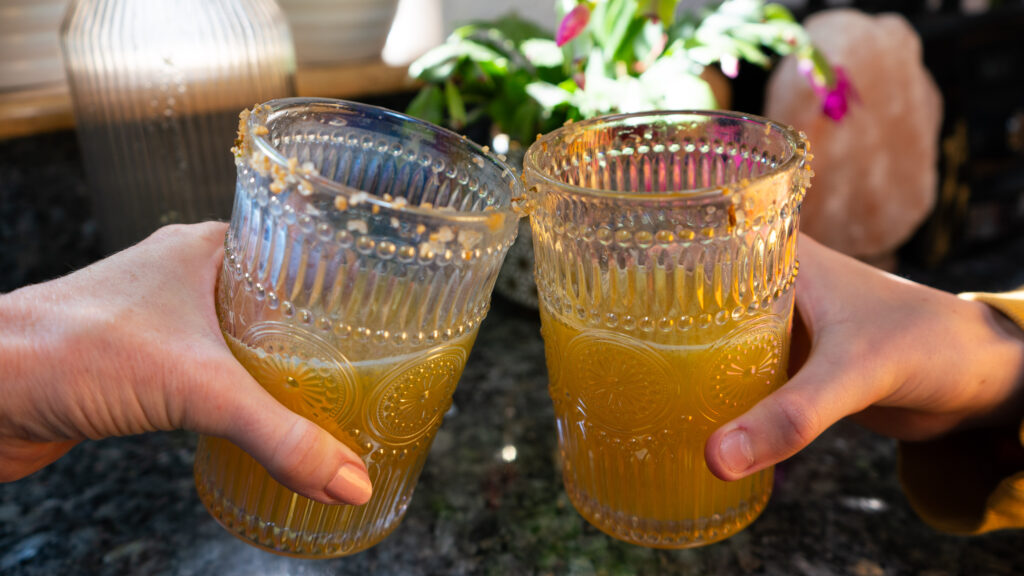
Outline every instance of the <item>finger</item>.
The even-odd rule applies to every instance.
[[[787,375],[791,378],[801,369],[809,358],[811,346],[811,339],[809,329],[807,324],[804,320],[798,306],[794,313],[789,361],[787,368]]]
[[[33,442],[15,438],[6,438],[0,444],[0,483],[14,481],[30,475],[57,460],[77,444],[79,440],[69,440],[53,442]]]
[[[207,221],[191,225],[192,228],[196,230],[198,235],[202,236],[206,240],[212,244],[223,245],[228,227],[227,222],[213,221]]]
[[[159,244],[167,242],[176,243],[180,242],[184,239],[193,239],[209,245],[223,245],[228,227],[227,223],[216,221],[208,221],[192,224],[173,224],[164,226],[156,230],[139,244]]]
[[[201,403],[195,407],[190,407],[189,426],[200,432],[227,438],[253,456],[277,481],[298,493],[318,501],[330,504],[341,503],[359,505],[366,503],[373,492],[365,465],[358,455],[323,429],[280,404],[241,368],[232,381],[247,383],[237,387],[225,397]]]
[[[226,223],[213,221],[187,225],[170,225],[160,228],[139,244],[140,248],[154,252],[150,257],[159,262],[165,262],[169,259],[199,275],[193,285],[204,286],[211,286],[216,279],[223,257],[225,237],[228,227]],[[198,264],[205,261],[205,265]]]
[[[705,446],[705,458],[710,471],[723,480],[736,480],[784,460],[804,448],[835,422],[852,413],[858,412],[870,405],[874,395],[871,376],[873,370],[869,367],[860,366],[858,371],[846,369],[823,354],[812,354],[811,358],[787,384],[765,398],[741,416],[724,425],[710,436]]]

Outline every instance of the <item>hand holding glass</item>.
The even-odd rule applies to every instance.
[[[225,439],[202,437],[196,457],[195,474],[199,495],[215,519],[244,540],[275,552],[304,557],[331,557],[355,553],[379,542],[397,526],[405,512],[433,438],[447,410],[479,326],[488,309],[491,290],[504,255],[514,239],[518,219],[511,200],[522,193],[519,181],[504,163],[458,135],[411,118],[375,107],[322,99],[284,99],[257,107],[242,124],[236,154],[238,171],[235,201],[217,293],[217,309],[222,331],[235,356],[276,400],[322,427],[363,457],[375,491],[365,506],[330,506],[310,500],[281,486],[249,455]]]
[[[566,491],[580,513],[603,531],[631,543],[662,548],[683,548],[716,542],[744,528],[762,511],[771,493],[771,468],[734,482],[722,482],[707,469],[703,450],[709,434],[785,383],[790,336],[799,208],[810,176],[803,137],[766,119],[723,112],[654,112],[600,118],[568,125],[540,138],[526,153],[524,178],[533,195],[531,219],[550,392],[556,415]]]

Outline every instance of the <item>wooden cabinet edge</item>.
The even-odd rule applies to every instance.
[[[408,77],[407,66],[393,67],[377,61],[364,63],[349,63],[340,65],[302,68],[295,75],[298,96],[317,97],[353,98],[409,91],[420,85]],[[0,140],[74,128],[71,99],[66,84],[60,83],[0,93]]]

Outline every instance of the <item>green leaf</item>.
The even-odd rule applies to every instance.
[[[468,111],[466,122],[466,126],[472,125],[479,121],[486,115],[486,111],[484,107],[480,106]]]
[[[532,21],[522,18],[513,12],[492,21],[482,21],[472,22],[461,26],[454,31],[448,40],[472,39],[491,46],[505,52],[516,49],[525,41],[537,38],[545,38],[549,39],[553,37],[551,32]]]
[[[508,60],[503,59],[495,61],[473,61],[472,63],[479,72],[485,75],[490,79],[486,82],[492,84],[494,79],[506,76],[509,72]]]
[[[764,4],[763,0],[725,0],[713,11],[717,15],[721,15],[736,19],[753,21],[762,19]]]
[[[696,74],[690,71],[683,60],[679,58],[662,59],[640,76],[640,81],[655,100],[657,107],[665,109],[713,109],[718,107],[710,86]]]
[[[627,29],[623,37],[623,41],[620,45],[614,56],[614,60],[629,63],[635,62],[647,55],[645,53],[641,55],[635,51],[635,46],[638,40],[643,37],[643,33],[645,28],[645,24],[651,21],[647,18],[634,18],[629,21]]]
[[[611,61],[619,51],[637,11],[637,0],[607,0],[597,4],[591,14],[589,26],[593,31],[596,42],[602,49],[607,60]]]
[[[456,66],[458,58],[458,51],[455,45],[446,42],[428,51],[410,65],[408,73],[411,77],[429,82],[434,82],[448,77]]]
[[[646,111],[661,108],[656,97],[638,78],[630,76],[624,76],[614,80],[614,87],[611,93],[612,101],[608,111],[613,111],[626,113]]]
[[[762,36],[762,43],[781,55],[786,55],[798,50],[803,46],[810,44],[810,39],[801,25],[795,22],[774,21],[763,24],[765,31]]]
[[[593,75],[587,74],[586,89],[576,91],[572,96],[571,104],[578,109],[580,116],[586,118],[617,111],[628,110],[633,111],[650,108],[646,103],[649,101],[637,78],[629,75],[613,78],[602,75]]]
[[[584,77],[587,88],[594,82],[599,82],[603,79],[609,76],[605,60],[601,49],[594,48],[586,62],[586,67],[584,70]]]
[[[467,38],[476,33],[482,29],[488,29],[492,26],[490,23],[482,22],[471,22],[459,26],[455,28],[450,36],[446,40],[446,42],[452,42]]]
[[[451,80],[447,80],[444,85],[444,93],[449,115],[451,119],[451,125],[456,129],[460,129],[465,126],[467,117],[465,107],[461,96],[458,89]]]
[[[517,14],[513,12],[501,17],[492,24],[495,29],[518,46],[527,40],[538,38],[545,38],[549,39],[553,38],[552,32],[532,21],[521,17]]]
[[[527,100],[518,107],[513,115],[509,125],[505,127],[507,132],[512,139],[521,143],[527,144],[532,143],[535,138],[539,128],[539,118],[541,114],[540,106],[535,102],[531,100]]]
[[[507,58],[490,48],[472,40],[462,39],[453,41],[451,40],[430,50],[410,65],[409,72],[410,76],[428,82],[439,83],[451,77],[455,71],[460,61],[466,59],[491,65],[495,70],[499,71],[507,68],[508,64]]]
[[[535,38],[524,41],[521,46],[522,53],[530,63],[537,67],[547,67],[551,68],[563,66],[564,60],[564,56],[561,48],[552,40]]]
[[[648,57],[653,48],[662,44],[662,37],[665,33],[665,27],[663,23],[645,19],[642,28],[641,33],[633,37],[633,47],[638,61]]]
[[[673,24],[676,12],[677,0],[656,0],[655,12],[665,28],[667,28]]]
[[[571,65],[576,62],[585,62],[591,53],[595,45],[596,38],[590,28],[593,24],[592,23],[585,30],[572,41],[565,44],[561,47],[565,64],[563,68],[566,75],[570,75],[574,70]]]
[[[489,91],[495,88],[496,84],[496,77],[500,78],[505,72],[497,69],[488,63],[474,62],[464,62],[458,74],[452,76],[462,80],[463,90],[478,90]]]
[[[764,15],[766,20],[776,21],[797,22],[791,11],[786,7],[780,4],[773,3],[769,3],[764,6]]]
[[[670,45],[678,41],[683,41],[688,39],[692,39],[701,21],[694,15],[688,12],[682,12],[672,26],[668,27],[667,30]]]
[[[570,94],[576,92],[579,88],[574,79],[571,78],[560,81],[557,85],[560,88],[570,93]]]
[[[721,58],[722,51],[716,47],[712,47],[694,43],[687,48],[686,52],[689,57],[696,62],[705,66],[709,66]]]
[[[507,66],[508,60],[506,56],[493,48],[484,44],[470,39],[465,39],[457,45],[457,54],[462,57],[478,62],[491,63],[503,67]]]
[[[444,98],[442,93],[438,86],[434,85],[427,85],[422,88],[410,103],[406,111],[407,114],[438,125],[442,124],[444,119]]]
[[[825,85],[831,87],[835,86],[836,79],[834,70],[822,52],[813,46],[809,50],[809,57],[813,64],[814,72],[822,78]]]
[[[734,39],[733,45],[737,52],[738,57],[751,63],[759,66],[766,67],[770,62],[767,56],[763,53],[758,45],[738,39]]]
[[[612,57],[620,52],[630,30],[635,29],[638,31],[642,28],[633,26],[637,2],[634,0],[624,0],[616,4],[621,7],[618,11],[613,13],[613,20],[614,24],[609,30],[607,37],[607,45],[605,48],[605,55]]]
[[[526,85],[526,92],[545,109],[550,110],[558,106],[569,102],[572,96],[572,93],[559,86],[554,85],[546,82],[534,82]]]

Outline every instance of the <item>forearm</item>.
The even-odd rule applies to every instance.
[[[162,377],[161,364],[154,359],[152,352],[160,347],[142,342],[137,325],[140,311],[121,300],[104,298],[104,292],[83,289],[82,284],[92,279],[95,271],[86,269],[64,278],[27,288],[0,297],[0,371],[7,380],[3,387],[6,400],[0,411],[9,424],[6,428],[0,425],[0,432],[35,441],[99,438],[173,428],[163,407],[162,395],[154,392],[153,381]]]
[[[53,417],[51,408],[57,394],[47,394],[49,381],[61,378],[57,373],[64,359],[58,354],[54,354],[52,346],[56,336],[32,296],[39,289],[23,289],[13,293],[0,295],[0,482],[16,480],[27,475],[57,459],[77,443],[82,438],[67,422]]]
[[[46,332],[39,327],[40,322],[33,308],[27,305],[24,295],[26,288],[12,293],[0,295],[0,379],[0,438],[25,437],[31,435],[31,430],[27,429],[23,419],[16,416],[32,409],[23,391],[32,387],[35,378],[32,372],[34,366],[37,371],[42,363],[40,348],[45,346],[42,339],[36,336],[35,332]]]
[[[52,413],[51,404],[60,401],[59,392],[51,385],[65,378],[64,371],[70,359],[59,343],[63,339],[59,324],[47,311],[49,307],[47,290],[40,286],[31,286],[0,296],[0,412],[0,437],[37,441],[65,440],[78,438],[79,434],[65,421],[55,420],[47,415]]]
[[[943,317],[949,320],[945,327],[944,345],[926,352],[921,388],[932,386],[937,379],[944,379],[963,399],[958,409],[950,413],[960,419],[954,430],[1011,426],[1015,430],[1024,416],[1024,331],[996,309],[979,301],[955,297],[950,297],[950,311]]]
[[[1021,358],[1024,353],[1024,332],[1020,327],[1024,320],[1024,293],[1018,293],[1018,301],[1011,295],[962,295],[972,303],[983,307],[991,339],[987,341],[987,349],[973,351],[974,360],[967,358],[983,375],[981,386],[994,393],[987,401],[990,408],[974,415],[957,431],[926,442],[903,442],[900,447],[900,476],[912,505],[922,518],[940,530],[958,533],[976,533],[1012,527],[1024,527],[1024,392],[1024,369]]]
[[[999,391],[991,398],[992,408],[989,413],[980,415],[973,424],[985,427],[999,427],[1008,426],[1014,429],[1019,428],[1024,417],[1024,305],[1011,309],[1007,307],[995,308],[983,299],[978,299],[971,295],[961,295],[983,307],[992,340],[983,368],[989,374],[980,384]],[[1007,312],[1015,314],[1010,316]]]

